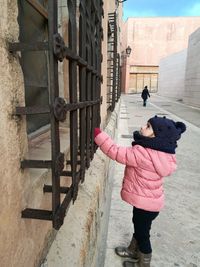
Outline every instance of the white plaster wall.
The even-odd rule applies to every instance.
[[[198,28],[195,32],[190,35],[188,49],[187,61],[186,66],[185,85],[184,98],[184,102],[192,106],[200,107],[200,28]]]
[[[176,53],[164,58],[160,61],[159,68],[158,89],[158,94],[165,96],[174,98],[178,99],[182,99],[183,98],[184,88],[185,72],[187,53],[187,49],[186,49]]]

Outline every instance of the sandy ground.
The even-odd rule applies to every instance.
[[[169,177],[165,178],[165,208],[161,211],[159,216],[152,225],[151,236],[153,252],[153,257],[151,267],[172,267],[176,266],[183,267],[200,267],[200,159],[200,110],[188,107],[180,103],[176,103],[160,97],[152,95],[150,101],[148,101],[147,107],[143,109],[141,100],[138,95],[127,95],[122,97],[122,102],[118,130],[118,143],[122,145],[129,146],[132,141],[130,137],[134,129],[138,129],[148,119],[156,114],[160,115],[165,114],[172,119],[184,121],[187,126],[187,130],[179,142],[177,153],[178,168],[175,174]],[[133,228],[131,220],[132,214],[132,207],[121,200],[120,195],[121,184],[123,176],[124,166],[117,163],[115,169],[109,224],[107,241],[106,246],[106,255],[104,267],[121,267],[123,260],[114,253],[114,248],[119,245],[127,245],[131,239]]]

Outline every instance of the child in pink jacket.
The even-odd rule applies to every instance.
[[[139,131],[134,132],[134,140],[131,147],[123,147],[116,145],[112,139],[104,132],[102,132],[99,128],[95,128],[95,142],[106,155],[112,159],[125,165],[124,177],[121,192],[122,199],[133,206],[133,217],[134,233],[131,241],[128,247],[116,247],[115,250],[116,254],[122,257],[127,257],[131,258],[131,261],[124,261],[123,265],[126,267],[134,266],[134,262],[139,262],[139,267],[150,267],[152,251],[150,240],[150,231],[152,222],[158,215],[164,204],[163,177],[171,175],[175,171],[177,166],[175,152],[177,146],[177,142],[180,138],[182,133],[186,130],[185,124],[181,122],[175,122],[165,117],[158,117],[156,116],[149,119],[146,125],[142,127]]]

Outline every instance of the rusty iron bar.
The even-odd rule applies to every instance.
[[[52,164],[52,161],[50,160],[24,160],[22,161],[21,162],[21,167],[22,169],[27,168],[47,168],[47,169],[51,168]]]
[[[22,52],[27,51],[44,51],[48,50],[48,46],[49,46],[48,42],[38,42],[30,44],[26,43],[23,43],[15,42],[13,43],[8,43],[8,48],[9,52],[13,52],[20,51]]]
[[[16,110],[14,114],[17,115],[23,115],[38,114],[46,114],[50,113],[50,107],[48,106],[44,107],[46,106],[40,107],[42,106],[34,106],[32,107],[16,107]]]
[[[101,75],[101,69],[102,65],[101,64],[103,61],[103,56],[101,51],[102,51],[103,32],[102,24],[102,18],[99,24],[99,31],[98,42],[99,56],[99,60],[97,65],[98,69],[98,72],[100,76],[100,79],[97,79],[98,83],[97,99],[100,98],[101,98],[101,105],[103,100],[103,99],[101,95],[101,83],[103,83],[103,75]],[[97,122],[97,127],[99,127],[101,123],[101,118],[100,113],[101,115],[100,104],[97,108],[97,114],[99,114]],[[103,7],[104,3],[103,0],[100,0],[99,7],[99,11],[102,17],[104,17],[104,12]],[[96,148],[97,150],[97,145]]]
[[[53,187],[50,185],[44,185],[43,188],[43,192],[46,193],[52,193],[53,191]],[[69,187],[60,187],[60,193],[65,194],[67,194],[69,191]]]
[[[54,50],[53,43],[54,39],[53,36],[57,33],[58,29],[58,8],[57,1],[50,0],[52,1],[48,1],[48,26],[49,38],[48,36],[49,42],[49,84],[50,102],[50,106],[53,107],[54,103],[56,98],[59,96],[58,73],[58,63],[54,55]],[[59,123],[56,119],[53,112],[53,108],[52,107],[50,115],[51,123],[51,147],[52,169],[52,185],[53,189],[52,196],[52,203],[53,223],[53,227],[56,229],[60,228],[62,221],[56,219],[56,214],[60,207],[60,174],[57,170],[58,165],[57,165],[56,161],[59,156],[60,152],[60,146],[59,127]]]
[[[79,117],[80,124],[79,137],[80,150],[78,151],[78,155],[80,155],[80,161],[77,161],[77,164],[80,164],[80,176],[82,184],[84,182],[85,174],[86,163],[85,158],[86,153],[85,149],[86,137],[86,129],[85,125],[86,115],[86,105],[84,108],[80,110]],[[79,7],[80,11],[79,24],[79,45],[80,43],[79,52],[79,56],[86,62],[86,33],[86,1],[82,0]],[[79,63],[79,92],[80,102],[84,102],[87,103],[86,98],[86,70],[85,66],[89,65],[86,63],[88,65],[81,65]]]
[[[69,188],[69,189],[63,201],[62,202],[62,203],[56,214],[55,219],[56,222],[55,227],[56,230],[59,230],[60,227],[63,223],[65,215],[66,215],[67,209],[71,200],[73,197],[74,190],[73,185]],[[80,170],[77,174],[76,172],[76,177],[77,185],[80,181]]]
[[[71,163],[70,159],[69,161],[68,159],[66,162],[67,165],[70,165]],[[79,166],[81,164],[81,160],[78,160],[77,163]],[[78,151],[78,155],[80,155],[80,151]]]
[[[55,229],[58,230],[59,230],[60,226],[63,224],[65,215],[66,215],[67,209],[68,208],[70,203],[72,199],[73,194],[73,190],[72,186],[71,186],[68,191],[62,202],[62,203],[59,209],[56,214],[56,220]]]
[[[92,64],[91,59],[91,15],[91,0],[89,0],[88,2],[87,0],[86,11],[86,60],[90,66]],[[89,168],[90,164],[90,145],[91,125],[91,109],[92,108],[88,107],[86,109],[86,168]],[[86,74],[86,97],[87,101],[91,101],[91,72],[87,71]]]
[[[62,122],[66,120],[66,117],[67,111],[75,111],[78,109],[80,109],[80,113],[82,109],[84,109],[89,106],[93,106],[99,104],[101,101],[101,99],[96,100],[92,101],[88,101],[75,103],[66,103],[64,99],[59,97],[55,99],[54,108],[54,114],[57,120],[62,121]]]
[[[73,202],[76,200],[78,192],[78,183],[76,177],[77,162],[78,152],[78,126],[77,128],[78,121],[78,117],[77,110],[74,110],[70,112],[70,158],[71,162],[72,180],[72,186],[73,190],[72,192],[73,198]],[[69,15],[68,32],[69,48],[75,53],[73,54],[77,54],[77,33],[76,12],[76,4],[77,3],[72,0],[67,0]],[[77,62],[74,60],[70,60],[69,63],[69,93],[70,103],[77,103]]]
[[[96,22],[95,28],[96,28],[93,41],[96,48],[94,51],[95,58],[95,62],[94,62],[98,75],[95,77],[93,77],[93,82],[95,85],[95,91],[93,88],[93,98],[95,99],[99,99],[101,94],[100,90],[101,86],[101,84],[103,81],[103,76],[101,76],[101,65],[103,58],[103,56],[101,52],[101,45],[103,38],[103,30],[101,22],[101,18],[103,14],[102,9],[102,1],[98,0],[100,1],[95,1],[96,7],[99,12],[95,18],[95,24]],[[95,127],[99,127],[100,125],[101,120],[100,113],[100,102],[99,105],[92,107],[93,113],[93,114],[97,114],[93,117],[93,123],[92,121],[93,126],[92,131],[92,156],[93,158],[93,154],[97,148],[97,147],[94,142],[94,138],[93,131]]]
[[[46,19],[48,19],[48,13],[47,11],[38,1],[34,0],[25,0],[38,12]]]
[[[27,208],[22,211],[21,216],[23,218],[29,218],[42,220],[46,220],[50,221],[54,218],[53,217],[52,211],[46,210],[37,209],[33,209]]]
[[[71,172],[73,171],[62,171],[61,176],[67,176],[71,177],[73,173]],[[74,175],[77,175],[75,176],[79,175],[80,171],[79,169],[79,171],[74,173]]]
[[[104,1],[102,0],[100,0],[101,11],[101,15],[104,19],[104,11],[103,7],[104,5]]]
[[[97,70],[98,58],[98,45],[97,41],[98,37],[98,24],[99,20],[97,17],[97,7],[98,1],[91,0],[92,7],[94,12],[91,12],[91,63],[93,67]],[[95,126],[97,127],[95,120],[97,115],[96,113],[95,106],[92,106],[91,109],[91,128],[90,132],[91,152],[90,150],[91,159],[93,158],[94,152],[94,134],[93,134]],[[91,98],[93,101],[96,97],[96,90],[98,90],[96,80],[96,76],[92,74],[91,77]]]

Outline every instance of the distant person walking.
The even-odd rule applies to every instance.
[[[149,90],[148,92],[148,88],[149,87],[145,86],[142,92],[141,96],[143,100],[143,106],[146,106],[146,103],[149,96],[150,98]]]

